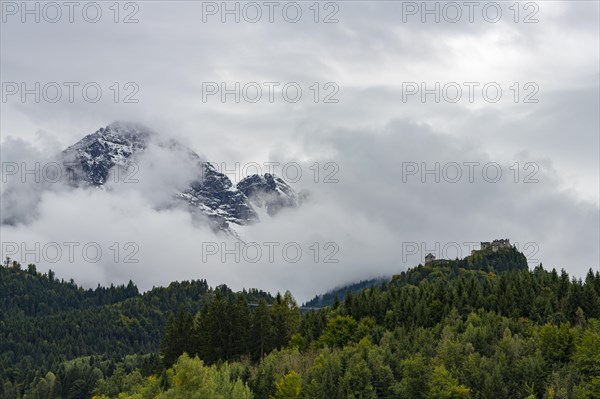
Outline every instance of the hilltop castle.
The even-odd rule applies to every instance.
[[[480,251],[491,250],[492,252],[496,252],[501,249],[510,249],[514,248],[510,243],[509,239],[496,239],[491,242],[480,242],[480,249],[478,250],[473,249],[470,254],[472,255]],[[444,261],[443,259],[436,259],[436,256],[429,252],[425,257],[425,265],[436,263]]]
[[[485,250],[490,249],[494,252],[498,251],[499,249],[503,249],[512,248],[511,243],[510,245],[509,239],[497,239],[490,242],[482,242],[480,243],[481,247],[480,250]]]

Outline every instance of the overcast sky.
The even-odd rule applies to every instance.
[[[156,211],[154,194],[183,172],[178,162],[144,163],[146,184],[107,192],[55,190],[24,202],[35,216],[22,225],[1,227],[2,242],[98,242],[105,246],[135,242],[137,263],[113,262],[106,253],[99,262],[39,262],[42,270],[49,268],[88,286],[135,280],[143,290],[178,279],[207,278],[212,285],[226,283],[237,289],[252,286],[274,291],[290,289],[301,301],[342,283],[398,272],[421,261],[427,251],[449,258],[468,255],[469,243],[507,237],[520,245],[533,266],[539,262],[580,276],[599,267],[599,131],[599,5],[598,1],[480,2],[471,9],[462,4],[428,3],[429,10],[437,6],[440,16],[424,13],[422,2],[361,1],[275,3],[271,21],[267,4],[227,2],[228,9],[239,8],[239,23],[233,14],[223,13],[221,2],[171,1],[120,2],[118,16],[112,2],[78,3],[69,22],[69,8],[58,2],[62,15],[39,2],[39,23],[22,9],[22,3],[2,1],[1,48],[1,137],[3,162],[46,158],[116,120],[138,121],[160,132],[177,137],[207,159],[225,165],[272,162],[301,164],[303,177],[294,187],[311,191],[310,201],[298,209],[287,211],[241,232],[247,242],[299,243],[304,252],[299,262],[222,262],[217,256],[202,262],[202,242],[234,243],[193,222],[184,211]],[[55,81],[62,89],[62,97],[53,103],[55,85],[49,85],[37,103],[34,94],[22,95],[23,82],[31,90],[38,81],[41,87]],[[233,95],[211,94],[208,89],[234,88],[237,81],[248,89],[236,103]],[[86,100],[80,88],[91,83],[103,91],[98,102]],[[433,169],[440,164],[440,181],[431,173],[421,177],[421,168]],[[72,103],[65,82],[76,82]],[[291,102],[296,87],[303,89],[298,102]],[[320,250],[317,263],[311,245],[317,241]],[[256,85],[262,88],[262,98],[254,103]],[[319,179],[314,180],[314,162],[319,162]],[[268,84],[275,89],[272,103],[269,99]],[[322,262],[328,254],[339,263]],[[290,86],[286,102],[281,89]],[[323,182],[329,174],[339,182]],[[459,164],[463,177],[454,179]]]

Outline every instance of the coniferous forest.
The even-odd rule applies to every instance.
[[[209,287],[206,281],[182,281],[141,294],[134,284],[84,289],[70,281],[57,280],[53,272],[40,273],[34,265],[25,266],[7,259],[0,269],[0,397],[45,399],[170,398],[277,398],[377,398],[440,399],[468,398],[513,399],[600,398],[600,272],[591,270],[583,279],[575,278],[562,271],[544,269],[541,265],[529,270],[525,256],[513,249],[476,251],[464,259],[437,261],[411,268],[386,280],[330,294],[334,298],[329,306],[301,308],[289,292],[272,295],[256,289],[235,292],[226,286]]]

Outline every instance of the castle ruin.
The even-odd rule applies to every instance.
[[[425,256],[425,263],[426,265],[431,263],[436,260],[436,258],[433,254],[429,253]]]
[[[510,245],[509,239],[497,239],[490,242],[482,242],[480,243],[481,247],[480,250],[485,250],[490,249],[494,252],[496,252],[500,249],[503,249],[512,248],[511,243]]]

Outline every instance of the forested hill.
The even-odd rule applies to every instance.
[[[260,291],[234,293],[224,286],[211,289],[204,281],[184,282],[140,294],[134,285],[84,290],[69,282],[57,282],[51,274],[39,274],[32,266],[22,271],[17,263],[0,269],[1,309],[0,354],[1,398],[25,398],[74,399],[96,397],[103,399],[206,398],[240,399],[257,398],[335,399],[356,398],[464,399],[471,398],[583,399],[600,398],[600,272],[590,270],[583,280],[570,277],[565,271],[545,270],[541,265],[529,271],[524,255],[511,248],[495,252],[479,251],[462,260],[440,260],[399,273],[390,281],[355,292],[350,289],[344,299],[322,309],[301,312],[290,292],[274,297]]]
[[[426,277],[434,278],[441,272],[449,273],[455,277],[460,269],[499,273],[512,270],[528,270],[527,258],[520,252],[513,248],[507,248],[494,251],[490,249],[474,251],[471,255],[463,259],[449,260],[437,260],[426,267],[420,265],[392,277],[395,283],[407,283],[416,284]],[[342,301],[350,291],[355,294],[368,288],[382,286],[389,282],[390,278],[379,277],[374,279],[365,280],[333,289],[324,294],[317,295],[302,306],[306,308],[318,308],[326,306],[333,306],[336,301]]]
[[[455,277],[461,272],[470,271],[475,271],[474,275],[484,276],[488,273],[498,274],[513,271],[526,271],[529,269],[526,256],[514,248],[504,248],[494,252],[490,249],[473,251],[473,253],[463,259],[447,260],[443,259],[435,260],[429,264],[417,266],[392,277],[392,285],[405,284],[418,284],[424,279],[435,279],[442,276]]]
[[[8,260],[0,268],[0,383],[27,384],[35,378],[36,373],[56,369],[64,361],[85,356],[100,356],[108,360],[117,361],[129,354],[157,353],[167,317],[180,310],[195,313],[217,293],[227,298],[233,298],[239,295],[225,286],[210,288],[205,280],[175,282],[166,287],[155,288],[141,295],[132,281],[127,285],[83,289],[72,281],[57,280],[53,272],[39,273],[33,264],[24,269],[19,263]],[[263,299],[271,304],[273,297],[265,292],[255,289],[239,293],[251,303]]]

